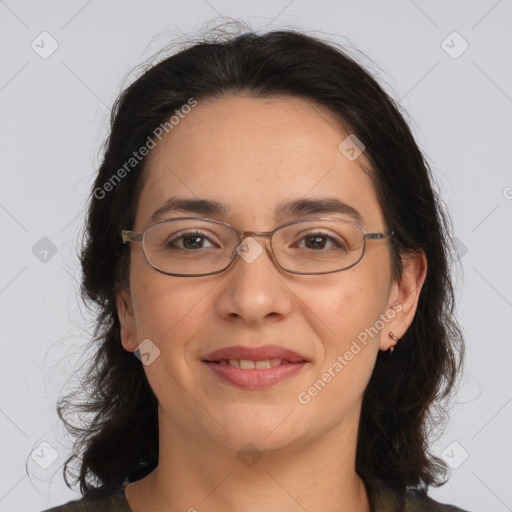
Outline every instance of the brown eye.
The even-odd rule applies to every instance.
[[[312,233],[302,236],[299,243],[304,242],[304,245],[299,245],[298,248],[304,248],[313,250],[334,249],[342,249],[347,250],[347,245],[343,240],[335,238],[331,236],[327,233],[321,232]]]
[[[203,244],[210,243],[209,247],[219,247],[212,243],[211,243],[210,239],[203,233],[199,232],[192,232],[190,233],[182,234],[174,237],[166,243],[166,247],[173,248],[188,250],[202,249],[208,247]]]

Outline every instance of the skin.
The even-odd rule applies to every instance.
[[[363,393],[372,372],[378,351],[387,349],[395,343],[388,335],[391,330],[400,338],[412,322],[427,269],[424,255],[407,259],[400,282],[392,281],[388,239],[367,242],[364,258],[350,270],[317,276],[294,275],[275,266],[267,250],[250,264],[239,257],[227,271],[217,275],[197,277],[166,276],[152,269],[144,259],[140,243],[131,244],[129,287],[117,300],[123,348],[132,352],[148,337],[162,352],[144,371],[159,401],[159,465],[150,475],[128,486],[125,494],[134,512],[201,510],[230,512],[281,511],[370,511],[366,488],[355,471],[356,441]],[[350,162],[337,148],[346,135],[329,111],[302,99],[286,97],[259,99],[234,95],[200,102],[153,150],[147,159],[147,180],[140,196],[135,225],[126,227],[139,231],[149,224],[152,213],[171,196],[214,199],[228,204],[230,213],[220,219],[242,230],[267,231],[291,219],[274,219],[274,206],[287,199],[336,197],[361,211],[365,231],[380,232],[387,229],[370,177],[360,167],[367,164],[364,154]],[[245,390],[223,382],[200,360],[214,349],[238,344],[256,346],[272,342],[299,352],[310,361],[299,374],[264,390]],[[360,332],[371,326],[398,301],[402,308],[385,326],[306,406],[298,402],[298,394],[309,389],[349,348]],[[237,452],[250,441],[263,457],[250,468],[240,462]],[[268,249],[268,239],[257,242]]]

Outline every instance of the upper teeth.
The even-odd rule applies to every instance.
[[[224,360],[219,361],[219,364],[224,365],[228,364],[234,367],[238,367],[244,369],[260,369],[269,368],[275,366],[280,365],[284,360],[277,358],[261,360],[256,361],[248,360],[241,359],[241,360],[236,359]]]

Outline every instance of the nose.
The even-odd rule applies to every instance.
[[[248,237],[243,240],[237,249],[238,253],[219,286],[215,307],[219,315],[227,319],[237,319],[241,322],[253,325],[259,324],[267,318],[279,319],[289,315],[293,307],[293,292],[284,284],[285,273],[273,259],[268,239]]]

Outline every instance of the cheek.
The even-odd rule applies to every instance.
[[[302,296],[307,298],[306,303],[332,331],[332,335],[343,338],[349,335],[357,334],[358,329],[364,329],[375,322],[386,306],[389,292],[389,280],[386,271],[375,266],[366,268],[361,265],[354,267],[348,271],[340,273],[336,278],[326,276],[312,286],[302,289]]]
[[[377,272],[359,271],[354,266],[351,273],[342,277],[335,283],[319,287],[323,292],[309,295],[309,301],[317,306],[320,318],[318,332],[322,331],[321,338],[324,352],[321,357],[310,388],[306,389],[304,399],[311,399],[312,408],[320,414],[325,414],[325,408],[336,404],[336,412],[331,412],[335,420],[345,416],[359,400],[371,377],[378,351],[378,333],[375,329],[376,322],[384,311],[388,290],[385,279],[379,277]]]
[[[149,338],[159,347],[169,349],[183,343],[193,329],[197,329],[206,314],[204,310],[205,298],[208,294],[210,286],[205,283],[196,285],[186,278],[177,278],[160,274],[149,268],[149,273],[145,270],[133,278],[131,287],[136,319],[138,340]],[[170,340],[174,340],[172,344],[168,344]]]

